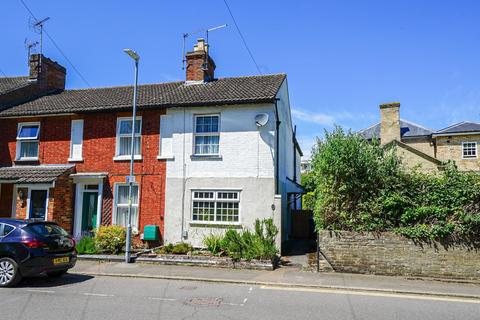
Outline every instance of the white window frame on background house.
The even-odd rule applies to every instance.
[[[193,144],[193,155],[198,156],[220,156],[220,114],[199,114],[194,116],[193,141],[192,146]],[[199,130],[198,126],[203,124],[199,124],[199,119],[213,118],[217,118],[217,131],[212,131]],[[209,138],[212,137],[218,137],[218,144],[208,143],[197,144],[197,138]],[[200,145],[205,146],[205,148],[200,148],[198,151],[196,147]],[[216,153],[214,147],[214,146],[216,146]],[[208,151],[204,152],[205,149]]]
[[[118,208],[128,208],[128,202],[124,203],[118,203],[119,199],[118,195],[120,187],[126,187],[128,190],[129,184],[125,183],[114,183],[114,201],[113,216],[112,220],[114,225],[120,225],[117,220]],[[139,184],[133,184],[134,187],[137,187],[137,201],[132,201],[132,208],[136,208],[136,220],[132,214],[132,228],[133,232],[138,233],[139,221],[140,211],[139,213],[140,193],[140,188]],[[122,226],[126,227],[126,225],[122,225]],[[127,214],[129,213],[124,213]],[[126,222],[126,217],[125,220]]]
[[[478,146],[477,142],[474,142],[471,141],[467,142],[462,142],[462,159],[476,159],[478,156]],[[467,153],[472,153],[470,154],[465,154]],[[468,147],[466,146],[469,145]]]
[[[78,120],[71,120],[71,136],[70,151],[70,155],[68,161],[83,161],[83,141],[84,123],[84,119]]]
[[[214,190],[210,189],[206,190],[200,189],[192,190],[191,215],[191,223],[196,224],[209,224],[232,225],[237,225],[241,224],[241,190],[235,190],[227,189],[223,190],[219,189]],[[200,209],[212,209],[213,213],[210,218],[204,219],[210,214],[200,213]],[[230,214],[227,211],[231,209],[236,209],[237,213],[236,215]],[[234,197],[228,197],[228,193],[236,196]],[[231,208],[226,207],[222,208],[219,206],[228,206],[231,205]],[[229,221],[229,216],[233,218]],[[208,203],[208,207],[204,206]]]
[[[117,118],[116,141],[116,147],[115,156],[113,160],[119,160],[123,161],[131,159],[130,151],[131,147],[128,143],[128,153],[124,154],[121,154],[120,149],[121,145],[121,141],[123,138],[127,139],[131,138],[131,133],[121,133],[121,126],[122,122],[127,121],[132,122],[132,117],[121,117]],[[139,138],[140,142],[139,143],[139,148],[138,152],[134,155],[134,160],[142,160],[142,117],[138,116],[135,120],[139,121],[139,126],[136,126],[135,131],[139,130],[138,133],[135,133],[135,138]]]
[[[24,122],[22,123],[18,123],[17,133],[16,140],[16,161],[38,161],[39,149],[40,126],[40,122]],[[28,157],[22,157],[21,152],[21,148],[23,143],[36,143],[36,156]],[[32,127],[37,126],[37,131],[35,136],[25,137],[20,137],[21,132],[24,127]]]

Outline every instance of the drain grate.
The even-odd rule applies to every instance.
[[[220,298],[206,298],[197,297],[193,298],[190,298],[185,300],[184,304],[188,305],[197,306],[202,306],[217,307],[221,305],[222,299]]]

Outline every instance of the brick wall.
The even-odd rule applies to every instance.
[[[462,142],[476,142],[480,147],[480,135],[464,135],[466,136],[437,137],[436,140],[437,145],[436,150],[437,155],[436,156],[439,160],[443,161],[450,160],[454,160],[459,169],[465,171],[480,171],[480,158],[478,157],[474,159],[462,159]]]
[[[69,177],[75,170],[71,169],[58,178],[55,182],[55,187],[49,190],[48,219],[57,222],[61,227],[70,232],[73,232],[73,207],[74,187],[73,183]]]
[[[96,113],[83,115],[46,117],[37,117],[17,119],[0,119],[0,127],[2,131],[0,138],[0,165],[10,166],[15,163],[17,126],[19,122],[40,122],[39,161],[31,164],[68,164],[70,150],[71,128],[71,121],[75,119],[84,119],[83,156],[84,162],[74,162],[76,173],[87,172],[107,172],[108,176],[104,182],[104,188],[102,208],[102,224],[106,225],[111,224],[112,218],[114,183],[125,182],[129,172],[129,161],[113,161],[115,154],[117,118],[131,116],[131,113]],[[134,166],[137,180],[140,184],[140,230],[147,224],[159,224],[163,235],[164,201],[165,179],[166,167],[165,160],[158,160],[160,131],[160,115],[165,113],[164,109],[139,112],[142,117],[142,161],[136,161]],[[73,207],[73,201],[63,199],[61,204],[52,206],[59,209],[52,214],[56,216],[67,206]],[[72,220],[73,215],[72,211],[66,213],[64,218],[59,219],[67,226],[66,219]],[[52,195],[58,197],[63,197],[63,191],[50,190]],[[17,214],[23,214],[17,207]],[[69,224],[67,230],[71,230]]]
[[[363,234],[352,232],[342,232],[334,233],[327,231],[321,231],[319,237],[321,250],[333,266],[336,271],[356,273],[368,273],[390,275],[407,275],[433,277],[464,278],[480,278],[480,248],[472,248],[464,244],[458,244],[450,243],[446,245],[436,242],[420,244],[392,233],[381,233],[377,234],[367,233]]]

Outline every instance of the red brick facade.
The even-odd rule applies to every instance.
[[[19,122],[40,122],[39,161],[31,164],[35,165],[58,164],[69,164],[71,131],[71,120],[84,119],[83,140],[83,161],[70,163],[75,165],[74,172],[79,173],[103,172],[108,174],[104,181],[102,211],[102,224],[111,224],[112,220],[114,188],[114,183],[124,183],[129,172],[129,161],[114,161],[116,146],[116,130],[118,117],[129,117],[130,113],[94,113],[72,116],[59,116],[13,119],[0,119],[0,125],[2,129],[0,137],[0,165],[9,166],[13,164],[21,165],[15,162],[17,126]],[[144,226],[150,224],[158,225],[163,235],[165,183],[166,167],[165,160],[158,160],[160,132],[160,115],[164,114],[165,110],[151,110],[138,113],[142,118],[142,135],[141,148],[142,160],[135,161],[134,169],[140,189],[139,216],[139,229],[141,233]],[[49,191],[48,217],[59,223],[67,230],[73,231],[74,193],[75,187],[71,178],[67,176],[60,176],[55,183],[55,188]],[[12,198],[7,199],[1,194],[0,209],[11,211]],[[26,213],[26,206],[22,206],[21,201],[17,201],[17,217],[24,217]]]

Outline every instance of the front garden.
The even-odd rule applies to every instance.
[[[228,229],[225,233],[211,234],[207,235],[204,239],[205,248],[194,248],[189,244],[185,242],[174,244],[168,244],[156,248],[148,249],[140,247],[133,249],[136,257],[144,256],[151,259],[160,258],[166,258],[166,262],[179,261],[189,262],[185,257],[191,257],[190,261],[196,261],[202,265],[207,265],[201,261],[210,260],[211,264],[233,265],[243,262],[267,261],[273,265],[276,263],[278,252],[275,242],[279,230],[274,224],[272,219],[256,220],[253,230],[245,229]],[[76,248],[79,255],[120,255],[125,251],[126,228],[118,226],[101,226],[93,236],[84,236],[78,241]]]

